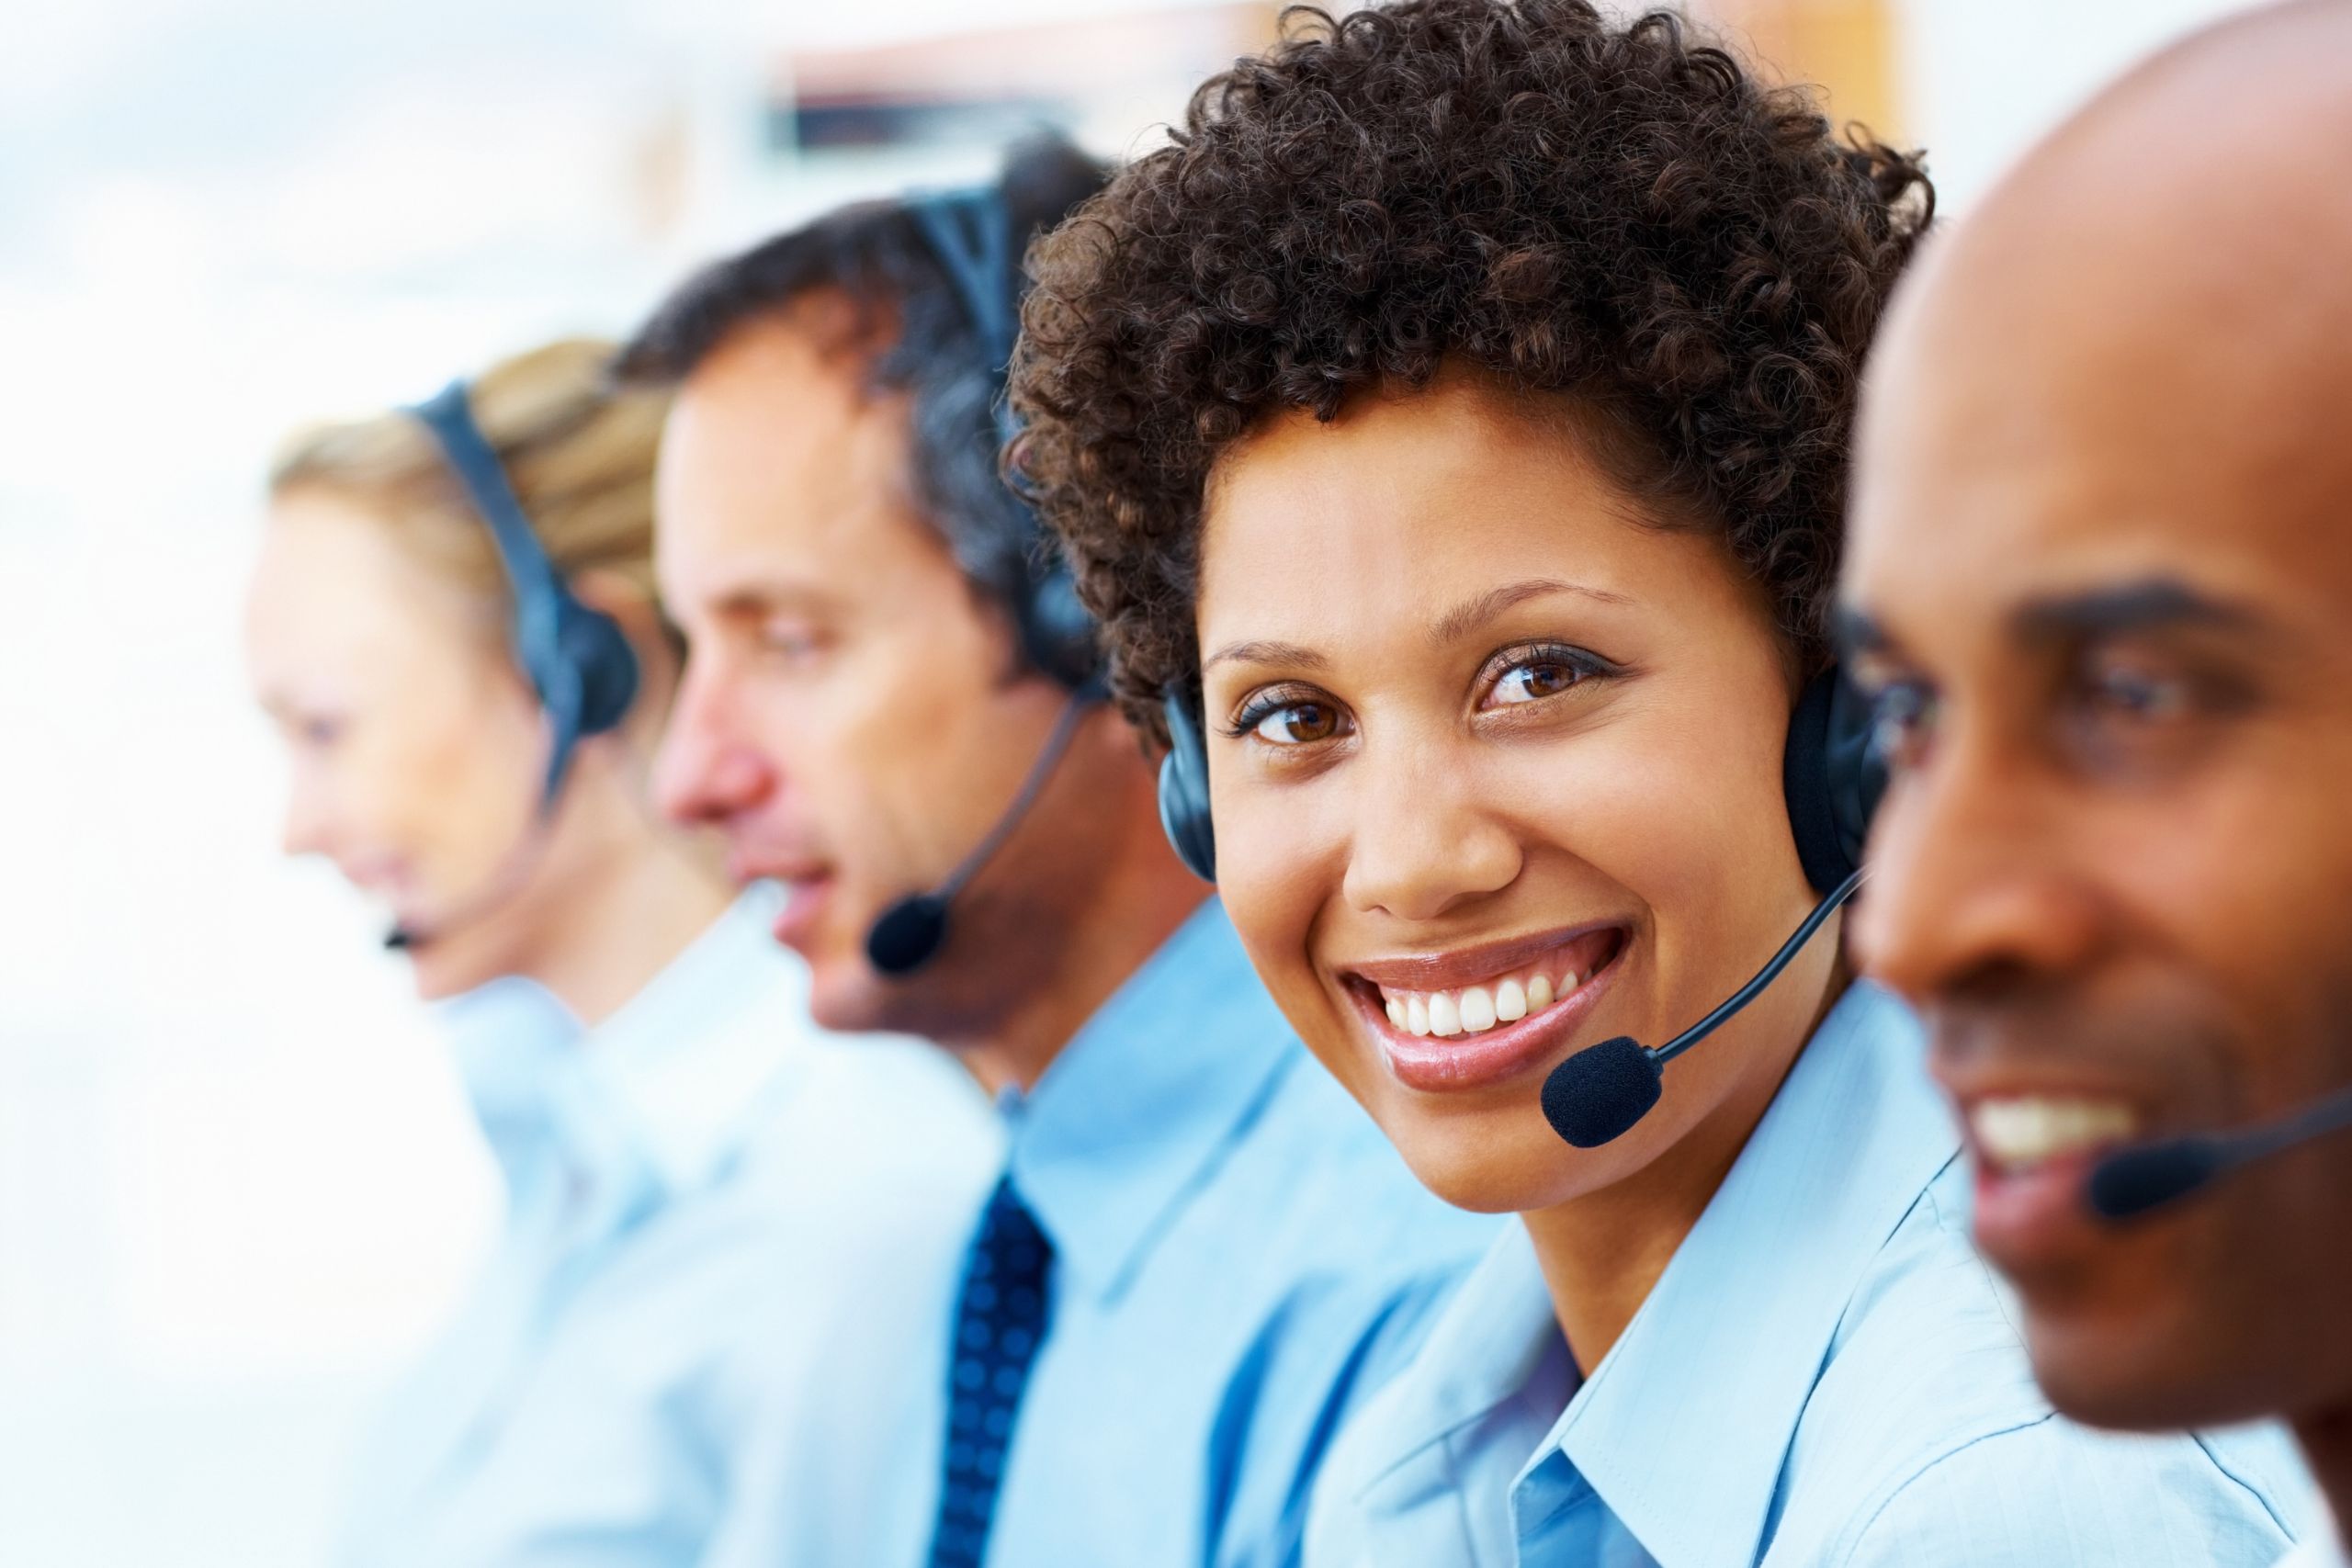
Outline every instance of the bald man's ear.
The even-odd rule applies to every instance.
[[[594,569],[566,581],[575,597],[587,606],[611,616],[621,629],[637,659],[639,672],[639,692],[623,728],[631,740],[650,746],[657,740],[676,691],[683,663],[678,636],[666,621],[652,592],[620,572]]]

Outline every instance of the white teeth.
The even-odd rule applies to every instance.
[[[1461,1012],[1453,996],[1440,991],[1430,996],[1428,1001],[1430,1034],[1440,1037],[1450,1037],[1464,1032]]]
[[[1508,976],[1496,982],[1436,992],[1398,992],[1383,996],[1383,1006],[1392,1027],[1419,1036],[1453,1037],[1459,1034],[1479,1032],[1526,1018],[1573,994],[1582,982],[1572,966],[1562,972],[1555,993],[1553,978],[1541,973]]]
[[[2130,1139],[2137,1130],[2138,1119],[2129,1107],[2110,1101],[2032,1096],[1981,1100],[1970,1111],[1970,1124],[1982,1156],[1991,1164],[2005,1168],[2028,1168],[2064,1155],[2098,1149]]]

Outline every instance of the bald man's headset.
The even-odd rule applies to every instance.
[[[633,705],[640,683],[635,651],[615,618],[579,601],[543,547],[502,463],[473,417],[468,383],[461,379],[406,411],[426,429],[491,537],[512,598],[511,643],[516,663],[530,682],[548,726],[548,754],[531,828],[502,861],[486,886],[429,929],[395,925],[384,943],[395,951],[418,945],[502,904],[519,886],[541,840],[581,740],[617,728]]]
[[[914,974],[932,960],[946,942],[953,902],[1020,824],[1066,753],[1085,711],[1105,696],[1094,629],[1066,565],[1044,534],[1034,511],[1016,492],[1023,569],[1011,606],[1023,658],[1031,667],[1055,680],[1070,694],[1056,726],[1008,807],[980,841],[935,888],[904,897],[884,910],[866,933],[866,955],[877,973],[895,977]],[[1016,265],[1012,216],[996,187],[975,187],[911,197],[908,209],[954,290],[991,374],[990,400],[1000,448],[1009,446],[1018,430],[1007,397],[1007,382],[1017,335],[1022,279]]]

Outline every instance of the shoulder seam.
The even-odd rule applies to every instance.
[[[1991,1439],[2036,1428],[2055,1419],[2055,1411],[2047,1410],[2030,1421],[2017,1423],[1980,1434],[1961,1444],[1935,1456],[1892,1487],[1851,1533],[1837,1558],[1840,1563],[1851,1563],[1861,1544],[1885,1512],[1915,1484],[1946,1462]]]
[[[1935,1182],[1931,1181],[1922,1194],[1935,1214],[1939,1226],[1955,1231],[1968,1243],[1968,1257],[1981,1277],[1995,1310],[2007,1325],[2018,1350],[2023,1354],[2025,1348],[2025,1336],[2022,1325],[2011,1314],[2009,1299],[1983,1256],[1973,1246],[1969,1235],[1970,1226],[1964,1217],[1955,1227],[1935,1197]],[[1945,1173],[1939,1168],[1938,1179]]]
[[[2219,1472],[2251,1495],[2280,1534],[2291,1542],[2299,1540],[2295,1529],[2281,1518],[2266,1491],[2231,1467],[2215,1450],[2203,1431],[2192,1429],[2186,1433]]]

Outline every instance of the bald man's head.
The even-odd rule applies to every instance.
[[[2117,503],[2159,495],[2169,508],[2212,510],[2259,488],[2267,519],[2301,529],[2285,512],[2337,513],[2352,475],[2352,5],[2329,0],[2245,16],[2155,58],[2071,119],[1930,252],[1891,314],[1878,351],[1878,385],[1862,432],[1856,550],[1872,547],[1882,487],[1904,490],[1920,463],[1999,468],[2002,486],[2061,461],[2077,484],[2095,477]]]
[[[2060,1405],[2092,1420],[2146,1426],[2352,1408],[2352,1134],[2306,1146],[2127,1227],[2094,1222],[2079,1198],[2089,1161],[2113,1142],[2260,1122],[2352,1083],[2352,3],[2327,0],[2245,17],[2177,46],[2116,85],[2036,151],[1927,257],[1891,314],[1864,406],[1847,570],[1848,633],[1863,682],[1883,693],[1895,774],[1871,847],[1879,868],[1854,929],[1863,964],[1920,1004],[1934,1032],[1937,1072],[1969,1112],[1980,1174],[1979,1243],[2022,1289],[2037,1369]]]

